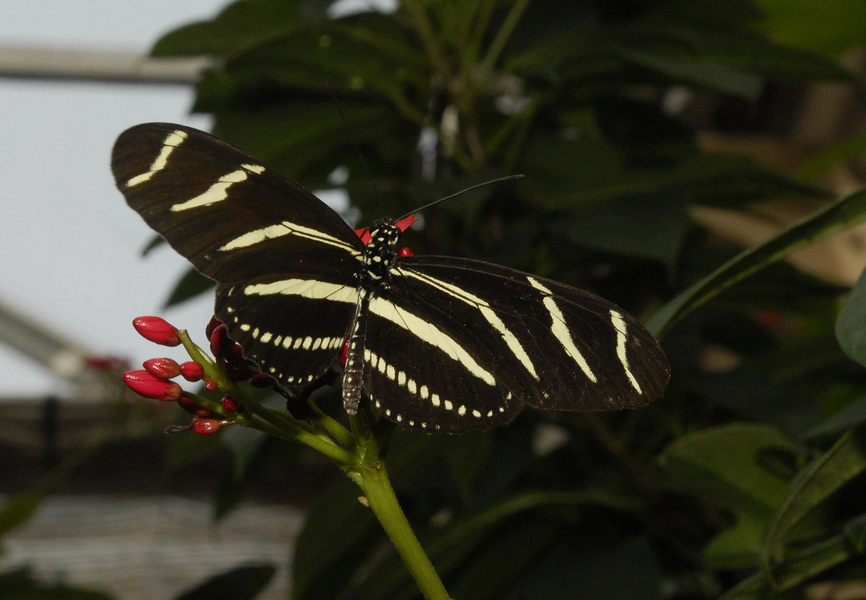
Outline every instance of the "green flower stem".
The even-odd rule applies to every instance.
[[[364,465],[348,474],[362,489],[370,507],[394,545],[416,582],[426,600],[451,600],[432,564],[415,536],[400,506],[390,483],[384,464],[378,461],[372,465]]]
[[[355,450],[358,448],[357,438],[340,423],[319,409],[312,399],[306,400],[315,413],[315,424],[329,435],[345,448]]]

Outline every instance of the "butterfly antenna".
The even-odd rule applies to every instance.
[[[381,196],[368,167],[352,133],[351,128],[347,120],[337,97],[329,82],[326,81],[325,84],[328,91],[337,108],[339,114],[344,123],[351,142],[373,189],[377,199],[381,206]]]
[[[444,201],[455,197],[475,189],[489,185],[507,181],[515,180],[523,178],[524,174],[517,174],[505,176],[474,185],[452,194],[436,200],[428,204],[412,210],[394,221],[398,221],[407,217],[417,212],[424,210]]]

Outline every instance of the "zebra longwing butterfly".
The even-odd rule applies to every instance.
[[[249,358],[283,385],[302,386],[325,374],[349,340],[342,395],[347,412],[354,413],[364,392],[380,414],[403,427],[428,431],[460,432],[510,423],[526,404],[540,409],[582,411],[631,408],[646,405],[660,394],[669,377],[669,365],[659,345],[634,317],[595,295],[550,280],[489,263],[441,256],[400,256],[394,249],[402,230],[389,220],[373,222],[366,245],[337,213],[305,189],[231,145],[204,132],[175,124],[142,124],[122,133],[113,148],[112,167],[118,187],[131,207],[204,275],[217,281],[215,314]]]

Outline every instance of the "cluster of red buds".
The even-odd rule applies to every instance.
[[[201,363],[193,361],[180,363],[170,358],[152,358],[143,363],[144,369],[125,372],[123,379],[127,386],[140,395],[148,398],[175,403],[194,416],[189,427],[172,427],[171,431],[190,429],[202,435],[214,434],[221,426],[230,425],[232,421],[192,400],[173,379],[179,376],[190,382],[204,381],[204,388],[212,392],[219,387],[215,380],[206,378],[205,369]],[[225,334],[225,326],[214,319],[208,327],[208,333],[215,356],[223,358],[226,372],[233,381],[252,379],[255,375],[248,361],[244,361],[243,354],[234,349],[235,345]],[[180,345],[179,330],[160,317],[138,317],[132,323],[137,332],[148,340],[160,345],[172,347]],[[225,413],[237,412],[241,408],[236,400],[227,395],[220,402]]]

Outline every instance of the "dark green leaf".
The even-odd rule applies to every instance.
[[[177,284],[162,308],[168,308],[196,297],[204,293],[210,292],[215,287],[215,282],[200,273],[194,269],[189,269]]]
[[[810,439],[823,438],[834,435],[839,435],[847,430],[861,426],[866,420],[866,397],[861,397],[845,406],[835,414],[818,425],[810,429],[803,434],[803,438]]]
[[[62,583],[54,584],[44,584],[36,579],[28,566],[9,571],[0,574],[0,600],[112,600],[114,597],[106,593],[68,586]]]
[[[843,350],[848,356],[862,365],[866,365],[866,270],[860,276],[840,312],[835,328],[838,341]]]
[[[198,586],[179,595],[175,600],[252,600],[264,589],[272,578],[276,570],[271,564],[262,564],[260,565],[249,565],[236,567],[230,570],[212,577]]]
[[[647,324],[649,330],[657,337],[661,337],[669,328],[686,314],[711,299],[719,293],[752,274],[781,259],[796,250],[863,221],[866,217],[866,191],[861,190],[838,200],[787,227],[766,241],[744,251],[680,294],[658,311]]]
[[[186,26],[169,33],[159,40],[152,50],[152,55],[162,57],[167,56],[200,55],[226,56],[253,43],[293,29],[301,24],[324,20],[330,2],[326,0],[244,0],[229,5],[215,19]]]
[[[788,494],[789,482],[764,468],[757,460],[760,452],[776,448],[784,450],[790,448],[790,442],[773,428],[758,425],[732,424],[685,435],[665,449],[659,459],[664,484],[683,493],[696,494],[708,502],[730,509],[736,518],[736,524],[720,533],[704,548],[704,560],[714,568],[738,568],[756,564],[762,541],[776,510],[781,506]]]
[[[318,498],[297,541],[293,565],[292,597],[296,600],[314,600],[337,597],[339,592],[349,581],[355,571],[368,560],[372,550],[385,541],[380,528],[370,510],[359,502],[360,491],[356,484],[347,479],[343,478],[336,481],[328,491]]]
[[[27,524],[35,514],[42,503],[43,499],[42,494],[25,492],[6,496],[0,506],[0,538],[9,533]]]
[[[517,597],[529,600],[570,600],[578,596],[583,600],[609,600],[613,598],[636,600],[653,600],[662,598],[662,572],[649,538],[639,537],[600,548],[578,548],[555,553],[534,569]]]
[[[847,432],[830,449],[802,470],[795,479],[789,497],[778,513],[765,539],[763,554],[765,565],[769,569],[774,561],[781,560],[784,555],[782,546],[785,542],[787,536],[794,526],[839,488],[866,469],[866,447],[863,433]]]

